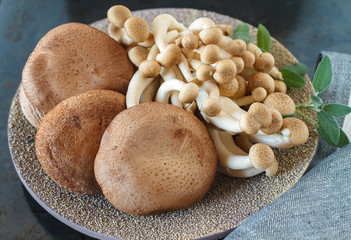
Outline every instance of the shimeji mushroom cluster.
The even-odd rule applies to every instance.
[[[168,14],[162,14],[155,17],[152,23],[151,32],[147,23],[141,18],[133,16],[128,8],[117,4],[108,10],[109,30],[110,35],[126,47],[130,59],[138,69],[135,73],[130,82],[126,97],[126,103],[129,108],[142,102],[155,101],[172,104],[202,116],[214,141],[218,155],[219,163],[218,169],[225,174],[236,177],[250,177],[265,171],[268,176],[276,175],[278,164],[271,147],[286,148],[305,143],[308,138],[309,132],[307,126],[299,119],[290,117],[282,118],[295,113],[295,105],[293,101],[286,93],[286,85],[281,81],[282,75],[275,66],[274,56],[267,52],[263,52],[254,43],[246,43],[242,40],[229,38],[233,28],[228,25],[216,25],[211,19],[203,17],[195,20],[187,27],[180,23],[172,16]]]

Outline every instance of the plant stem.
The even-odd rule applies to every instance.
[[[319,127],[319,123],[313,119],[308,116],[297,110],[295,112],[300,115],[304,117],[314,123],[318,125]]]

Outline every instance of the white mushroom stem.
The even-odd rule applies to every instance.
[[[249,168],[253,166],[247,153],[246,153],[242,151],[236,151],[238,150],[233,140],[231,140],[228,138],[225,139],[226,143],[225,145],[224,142],[218,130],[214,129],[213,127],[209,127],[208,129],[211,136],[214,142],[218,157],[219,163],[222,167],[233,169],[245,169]],[[235,152],[232,152],[225,146],[230,144],[232,146],[231,150],[235,150]],[[231,135],[230,135],[226,133],[221,133],[223,134],[227,134],[231,139]]]
[[[268,73],[270,75],[275,79],[283,80],[282,79],[282,74],[278,69],[278,68],[274,66]]]
[[[235,99],[235,103],[239,106],[245,106],[251,104],[255,102],[260,102],[264,101],[264,100],[267,96],[267,91],[263,88],[261,87],[257,87],[259,88],[255,88],[252,92],[251,95],[247,95],[237,99]]]
[[[179,34],[180,35],[178,31],[177,30],[173,30],[168,32],[166,37],[166,41],[168,44],[171,43],[175,42],[176,39],[179,38]]]
[[[180,70],[182,73],[182,74],[187,82],[190,82],[194,80],[196,78],[191,74],[190,69],[188,63],[186,59],[182,53],[180,60],[180,63],[179,61],[178,66]]]
[[[242,114],[245,113],[246,113],[246,111],[239,107],[234,101],[227,97],[222,96],[221,95],[219,99],[220,101],[220,102],[223,107],[223,111],[230,115],[239,121]]]
[[[228,132],[228,133],[233,134],[233,135],[242,131],[239,126],[239,121],[230,115],[221,110],[215,117],[211,117],[206,114],[203,108],[203,104],[205,100],[210,99],[208,94],[206,91],[200,90],[200,91],[196,100],[197,105],[201,115],[206,121],[212,124],[218,128]]]
[[[167,32],[171,31],[172,30],[176,30],[181,31],[186,29],[183,24],[179,23],[174,17],[168,14],[161,14],[154,18],[154,19],[152,23],[152,29],[154,37],[155,42],[160,50],[161,53],[165,50],[168,44],[167,39]]]
[[[149,84],[142,94],[140,99],[140,103],[147,102],[152,102],[154,99],[156,95],[158,89],[160,85],[160,81],[161,77],[159,76],[158,76]]]
[[[179,99],[179,92],[177,91],[172,91],[170,94],[170,101],[172,105],[177,106],[183,108],[183,104],[182,103]]]
[[[265,171],[263,170],[254,168],[254,167],[249,168],[245,169],[241,169],[237,170],[226,168],[219,166],[217,167],[218,171],[222,172],[222,173],[232,177],[241,178],[247,178],[255,176]]]
[[[153,80],[155,78],[146,78],[142,77],[139,70],[137,70],[133,76],[129,84],[126,96],[126,102],[127,108],[129,108],[135,105],[139,104],[140,98],[145,89],[146,89]]]
[[[161,71],[160,74],[165,82],[166,81],[173,79],[179,79],[177,75],[179,75],[176,72],[176,66],[171,67],[167,68],[161,67]]]
[[[198,35],[200,31],[206,28],[215,26],[215,24],[210,18],[202,17],[195,20],[189,25],[188,29],[192,31],[194,34]]]
[[[147,60],[155,60],[157,55],[159,54],[159,50],[156,44],[155,44],[150,48],[147,58]]]
[[[187,60],[190,68],[194,70],[197,70],[203,63],[200,61],[192,58],[188,58]]]
[[[156,101],[159,102],[163,103],[167,103],[169,102],[169,98],[172,91],[176,91],[180,93],[178,95],[180,103],[189,103],[193,102],[196,98],[198,94],[199,90],[197,85],[194,83],[184,83],[184,82],[177,79],[172,79],[162,83],[156,94]]]
[[[284,147],[290,145],[289,133],[290,133],[289,129],[285,129],[279,133],[272,134],[268,135],[264,133],[260,130],[259,131],[257,134],[249,135],[250,140],[257,143],[262,143],[266,144],[271,147],[280,148],[286,148]]]

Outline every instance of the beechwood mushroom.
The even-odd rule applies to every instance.
[[[267,144],[272,147],[284,148],[304,143],[308,137],[308,129],[302,126],[304,134],[302,138],[296,141],[296,122],[301,121],[295,118],[291,120],[283,120],[283,116],[292,114],[295,109],[293,102],[286,92],[286,86],[282,79],[282,74],[275,65],[274,57],[269,52],[264,52],[253,43],[247,43],[238,39],[233,40],[229,36],[233,28],[227,25],[217,25],[209,18],[204,17],[196,19],[187,27],[168,14],[162,14],[154,18],[150,29],[142,24],[138,26],[143,29],[137,31],[144,34],[144,38],[135,39],[134,34],[130,33],[133,17],[129,11],[121,7],[117,7],[108,14],[108,18],[111,24],[110,33],[116,39],[130,37],[128,50],[131,60],[138,69],[133,76],[128,89],[126,97],[127,109],[142,102],[157,101],[174,105],[195,114],[199,113],[210,129],[216,128],[221,144],[217,149],[224,149],[227,155],[233,154],[234,144],[231,139],[233,135],[240,133],[248,141]],[[240,177],[250,177],[260,173],[268,168],[254,166],[248,159],[250,154],[241,153],[237,159],[247,159],[239,162],[247,164],[244,169],[228,168],[221,165],[217,168],[222,172],[231,176]],[[276,160],[267,173],[270,177],[276,171],[277,165]],[[115,15],[119,10],[120,16]]]

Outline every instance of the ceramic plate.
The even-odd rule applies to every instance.
[[[81,195],[70,192],[58,185],[45,174],[35,154],[34,141],[36,131],[25,118],[21,110],[17,93],[14,97],[9,116],[8,129],[9,145],[14,165],[22,182],[34,198],[49,212],[54,216],[71,227],[95,238],[106,239],[188,239],[204,238],[216,239],[224,236],[251,216],[276,199],[295,184],[306,170],[315,152],[318,138],[317,132],[314,126],[306,122],[310,130],[310,136],[308,142],[293,149],[283,150],[274,150],[280,165],[277,176],[269,178],[262,174],[248,179],[236,179],[217,173],[214,183],[206,196],[196,204],[188,208],[155,216],[138,217],[129,215],[116,209],[107,201],[103,195]],[[157,15],[163,13],[170,13],[187,26],[198,17],[209,17],[219,24],[229,24],[234,28],[241,22],[236,19],[216,13],[191,9],[151,9],[149,10],[135,11],[132,15],[141,16],[151,24],[153,18]],[[292,54],[277,41],[272,39],[272,53],[276,60],[276,65],[280,67],[297,61]],[[289,94],[297,104],[306,101],[312,91],[311,83],[306,75],[305,79],[307,83],[305,88],[289,90]],[[106,31],[108,24],[106,19],[91,24],[101,30]],[[253,39],[255,39],[256,29],[252,27],[251,32]]]

